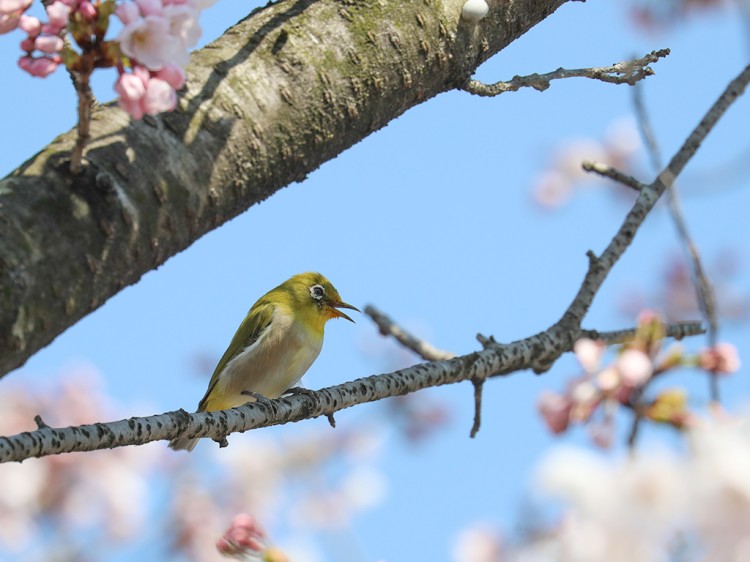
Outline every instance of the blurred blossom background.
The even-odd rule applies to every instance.
[[[543,377],[523,372],[485,384],[482,430],[470,440],[474,394],[470,384],[437,388],[340,412],[333,430],[324,418],[230,436],[227,450],[203,441],[191,455],[171,452],[165,443],[37,459],[0,467],[0,559],[12,561],[210,561],[226,559],[218,552],[258,560],[271,545],[292,562],[433,560],[437,562],[658,561],[743,561],[750,558],[750,437],[744,360],[750,350],[748,246],[750,99],[740,98],[677,181],[686,217],[716,291],[721,323],[719,339],[734,346],[709,351],[704,337],[657,344],[648,330],[654,317],[674,321],[700,318],[688,263],[664,204],[653,212],[597,297],[584,327],[605,330],[641,325],[641,340],[627,349],[600,350],[592,341],[564,357]],[[580,171],[581,160],[602,161],[650,182],[655,175],[640,135],[630,87],[567,78],[542,93],[530,89],[487,100],[452,91],[420,105],[294,185],[212,232],[72,327],[0,384],[0,435],[34,430],[36,414],[51,426],[68,426],[196,407],[209,376],[250,305],[263,293],[298,271],[321,270],[346,299],[361,308],[371,302],[419,337],[459,355],[477,349],[477,332],[506,343],[551,326],[569,304],[587,270],[586,250],[600,251],[613,235],[635,197],[628,190]],[[750,56],[750,4],[745,0],[592,0],[569,3],[480,68],[477,78],[490,82],[553,69],[604,66],[668,46],[672,51],[641,88],[663,156],[668,159]],[[75,123],[75,94],[64,71],[36,80],[17,69],[19,36],[0,35],[1,105],[5,108],[0,173],[6,174]],[[355,325],[330,322],[323,351],[302,382],[315,389],[414,364],[417,356],[380,336],[368,318],[360,314]],[[221,1],[201,14],[203,46],[260,4]],[[116,72],[97,71],[91,80],[99,100],[112,99]],[[710,407],[707,369],[719,370],[723,408]],[[644,401],[634,454],[625,445],[632,432],[634,391]]]

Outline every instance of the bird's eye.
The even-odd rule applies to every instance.
[[[310,287],[310,293],[312,298],[316,300],[322,300],[325,295],[325,289],[320,285],[317,284]]]

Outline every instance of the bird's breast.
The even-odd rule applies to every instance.
[[[257,393],[270,398],[278,397],[287,390],[296,385],[320,353],[323,341],[323,333],[312,330],[308,330],[292,316],[276,309],[271,323],[258,340],[230,360],[220,375],[218,384],[222,387],[219,394],[225,398],[228,408],[247,402],[248,397],[241,393],[245,391]]]

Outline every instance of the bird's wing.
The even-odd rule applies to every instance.
[[[220,374],[232,358],[257,341],[272,322],[273,317],[274,305],[270,303],[261,301],[254,305],[239,327],[229,346],[221,358],[214,371],[206,393],[199,404],[198,411],[204,411],[207,399],[218,381]]]

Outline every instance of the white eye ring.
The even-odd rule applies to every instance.
[[[312,298],[319,301],[322,300],[325,295],[325,289],[321,285],[317,284],[310,287],[310,294]]]

